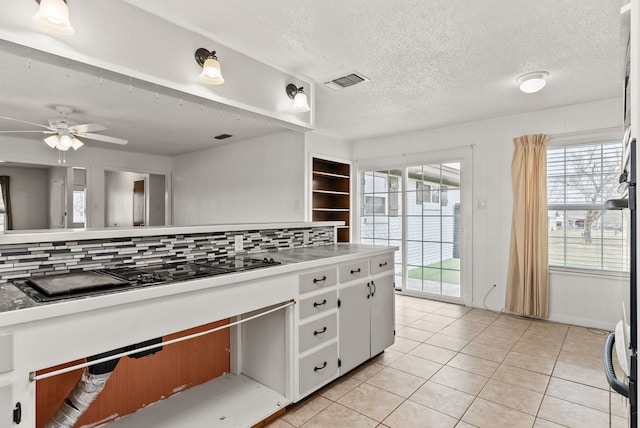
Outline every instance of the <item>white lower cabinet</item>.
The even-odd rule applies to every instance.
[[[395,333],[394,285],[393,274],[363,281],[339,287],[339,334],[340,374],[344,374],[381,352],[394,343]]]
[[[299,274],[299,303],[297,307],[296,339],[297,345],[297,378],[295,402],[303,398],[381,352],[394,343],[395,334],[394,283],[394,258],[392,252],[377,257],[357,259],[349,262]]]

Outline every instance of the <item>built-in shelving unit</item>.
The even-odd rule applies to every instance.
[[[313,158],[312,163],[312,221],[344,221],[345,225],[337,227],[337,242],[350,242],[350,219],[351,215],[350,210],[350,190],[351,186],[350,177],[351,166],[349,164],[320,158]]]

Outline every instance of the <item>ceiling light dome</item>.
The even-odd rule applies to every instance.
[[[55,34],[70,35],[75,33],[75,29],[71,26],[69,18],[69,10],[65,0],[39,0],[40,6],[38,12],[32,16],[32,20],[37,26],[46,31]]]
[[[518,77],[517,80],[519,82],[521,91],[527,93],[534,93],[539,91],[547,84],[545,79],[549,74],[549,72],[543,71],[533,72],[524,74]]]

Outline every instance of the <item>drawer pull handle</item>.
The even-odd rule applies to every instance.
[[[325,276],[324,276],[320,279],[314,278],[313,281],[314,284],[320,282],[326,281],[327,277]]]
[[[380,263],[379,266],[379,267],[383,268],[381,267],[384,267],[388,265],[388,262],[385,261],[384,263]]]
[[[316,372],[323,369],[327,367],[327,362],[325,361],[322,366],[319,367],[317,366],[314,367],[314,372]]]
[[[322,330],[315,330],[313,334],[315,335],[313,336],[317,336],[317,335],[325,333],[327,331],[327,327],[325,325]]]
[[[352,275],[358,273],[362,272],[361,271],[361,268],[356,269],[358,270],[351,270],[350,272]]]
[[[324,298],[323,301],[319,303],[318,302],[314,302],[313,306],[316,307],[325,305],[327,302],[326,298],[325,300]]]
[[[371,294],[372,298],[375,294],[377,289],[376,290],[376,286],[374,282],[375,281],[371,281],[371,285],[373,286],[373,290]]]

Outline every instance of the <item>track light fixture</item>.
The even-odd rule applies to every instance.
[[[307,97],[304,92],[303,87],[298,87],[293,84],[288,84],[286,87],[286,92],[289,98],[293,99],[293,110],[297,112],[308,112],[310,109],[308,102]]]
[[[34,15],[32,17],[33,22],[40,28],[48,32],[56,34],[67,35],[74,34],[75,30],[70,24],[69,15],[69,9],[66,3],[66,0],[35,0],[40,6],[38,12]]]
[[[216,55],[216,51],[209,51],[204,48],[198,48],[195,53],[195,61],[202,67],[202,71],[198,78],[205,83],[215,85],[219,85],[224,83],[224,78],[222,77],[220,64],[217,59]]]

